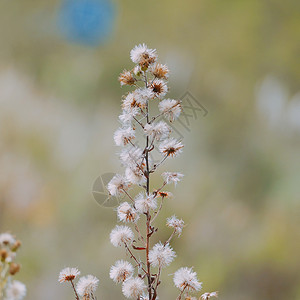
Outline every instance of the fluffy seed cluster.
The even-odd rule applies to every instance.
[[[130,278],[125,281],[124,282],[122,286],[122,291],[125,297],[131,299],[137,299],[141,296],[142,296],[146,288],[146,286],[143,280],[139,277],[133,277],[135,278]]]
[[[163,268],[169,265],[173,261],[176,256],[175,252],[173,250],[170,246],[169,244],[164,245],[160,242],[156,244],[155,244],[152,250],[150,250],[149,255],[149,260],[152,266],[156,267]]]
[[[129,184],[125,177],[119,174],[115,175],[109,183],[108,182],[107,188],[109,192],[112,196],[118,196],[129,188]]]
[[[202,288],[202,283],[199,282],[197,278],[197,273],[192,270],[194,269],[186,267],[182,267],[184,268],[181,268],[175,272],[173,280],[175,285],[179,290],[184,291],[198,291]]]
[[[126,145],[132,141],[135,137],[135,133],[133,128],[129,127],[125,128],[120,128],[115,132],[114,137],[115,142],[117,146]]]
[[[155,210],[157,207],[157,201],[155,197],[153,195],[147,196],[143,193],[139,193],[135,199],[135,206],[136,208],[139,213],[146,213],[150,210]]]
[[[177,119],[180,115],[182,110],[181,104],[179,101],[172,99],[164,99],[166,100],[162,100],[159,104],[159,111],[171,122],[172,122]]]
[[[157,123],[146,124],[144,127],[144,130],[146,134],[146,135],[151,136],[151,137],[156,139],[157,140],[161,140],[165,139],[169,137],[171,133],[171,128],[163,121],[161,121]]]
[[[167,66],[159,63],[154,64],[156,65],[151,66],[151,71],[153,75],[157,78],[167,80],[169,76],[169,70]]]
[[[147,68],[156,61],[157,57],[156,49],[149,49],[146,44],[141,44],[136,46],[131,50],[130,55],[132,61],[140,66],[142,70]]]
[[[134,85],[136,81],[136,80],[133,76],[132,72],[130,71],[124,70],[123,73],[120,74],[119,79],[121,86],[126,85]]]
[[[165,243],[159,242],[148,252],[150,245],[150,238],[158,231],[153,222],[163,208],[164,201],[173,197],[171,192],[163,191],[164,186],[171,183],[175,185],[183,179],[184,174],[173,172],[165,172],[161,174],[163,180],[159,188],[152,190],[152,180],[150,184],[150,176],[169,158],[178,156],[183,150],[184,144],[171,136],[173,127],[170,123],[179,118],[182,111],[181,101],[173,99],[165,98],[169,89],[167,83],[169,76],[169,70],[167,66],[158,62],[157,50],[148,48],[146,44],[141,44],[136,46],[130,51],[130,57],[135,66],[130,70],[124,70],[119,77],[121,87],[125,85],[133,87],[135,90],[128,92],[122,99],[122,111],[119,117],[120,125],[114,134],[115,145],[122,147],[119,154],[122,165],[125,169],[123,175],[118,174],[114,176],[107,186],[109,193],[114,196],[122,194],[128,199],[122,202],[116,209],[118,220],[128,225],[118,225],[110,232],[110,241],[116,247],[124,246],[128,256],[135,264],[119,259],[110,269],[110,278],[116,283],[122,283],[122,291],[125,297],[130,299],[149,300],[158,299],[157,289],[160,284],[160,277],[162,269],[170,265],[176,256],[175,252],[169,244],[176,233],[179,237],[184,227],[184,221],[174,216],[167,219],[166,225],[174,230]],[[181,268],[174,275],[174,283],[180,290],[180,296],[191,300],[187,292],[201,290],[201,284],[192,268]],[[160,156],[157,161],[153,154]],[[158,268],[154,274],[152,268]],[[147,257],[144,262],[140,257]],[[140,143],[139,138],[145,139]],[[157,115],[150,115],[155,111]],[[141,221],[145,223],[140,226]],[[156,109],[151,107],[156,105]]]
[[[76,290],[79,296],[88,298],[89,300],[89,297],[94,297],[94,295],[99,283],[99,279],[96,277],[92,275],[86,275],[88,276],[81,277],[78,282],[76,286]]]
[[[61,271],[59,275],[59,280],[58,280],[60,283],[68,281],[73,281],[76,277],[80,275],[80,271],[76,268],[73,268],[67,267],[62,270]]]
[[[160,98],[162,98],[167,94],[168,90],[167,84],[163,81],[163,80],[155,78],[157,79],[154,79],[150,87],[151,91],[152,89],[153,95],[154,97],[162,99]]]
[[[201,295],[201,299],[206,300],[211,299],[209,298],[216,297],[217,299],[218,295],[218,292],[211,292],[209,293],[205,293]]]
[[[131,263],[127,262],[129,261],[119,260],[111,267],[110,272],[110,278],[116,283],[124,282],[124,281],[132,276],[134,272],[134,268]]]
[[[21,242],[15,238],[12,234],[6,232],[0,234],[0,298],[6,300],[22,300],[26,295],[26,286],[19,281],[12,279],[21,269],[21,265],[16,262],[17,253],[21,246]]]
[[[184,147],[182,143],[174,138],[170,138],[163,141],[159,146],[159,150],[162,154],[166,156],[175,157],[179,155],[182,151],[183,146]]]
[[[166,183],[167,184],[174,183],[176,185],[179,181],[180,183],[181,179],[185,176],[183,174],[175,172],[164,172],[162,175],[163,178]]]
[[[0,247],[8,246],[9,247],[13,245],[16,241],[14,237],[9,233],[3,233],[1,234],[0,235]]]
[[[134,235],[130,227],[121,225],[122,226],[117,225],[112,231],[110,235],[110,240],[112,244],[116,247],[119,247],[123,245],[124,244],[131,244],[134,238]]]
[[[21,300],[25,297],[27,292],[26,287],[22,282],[15,280],[14,280],[10,283],[9,283],[6,289],[6,296],[5,300]]]
[[[118,217],[120,221],[127,222],[136,222],[139,218],[139,216],[136,210],[127,202],[122,202],[124,203],[121,203],[117,210]]]
[[[174,229],[176,231],[174,232],[178,234],[179,237],[181,235],[184,225],[184,221],[182,219],[178,219],[175,215],[167,219],[167,226]]]

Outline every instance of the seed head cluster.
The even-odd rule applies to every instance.
[[[159,231],[157,219],[164,208],[164,203],[173,198],[173,194],[164,188],[172,184],[177,185],[184,177],[183,173],[164,171],[157,178],[158,186],[154,188],[152,180],[154,173],[159,172],[162,165],[171,159],[177,157],[182,153],[184,146],[182,141],[172,136],[172,123],[179,118],[183,110],[180,99],[165,98],[169,90],[168,86],[169,72],[168,66],[159,62],[156,49],[151,49],[145,44],[139,44],[130,51],[130,58],[134,64],[132,69],[125,70],[118,76],[121,87],[127,86],[132,89],[121,98],[121,112],[119,116],[119,126],[116,130],[113,137],[116,146],[121,147],[118,153],[124,171],[114,176],[106,186],[108,193],[120,200],[116,212],[118,224],[113,228],[110,234],[110,242],[114,247],[123,248],[126,253],[126,260],[118,260],[110,267],[109,276],[116,284],[120,284],[124,298],[138,300],[158,300],[159,288],[162,284],[161,276],[164,269],[170,265],[177,256],[171,244],[173,238],[181,236],[185,223],[174,215],[166,219],[166,226],[170,236],[164,241],[157,240],[157,235]],[[59,275],[59,282],[70,282],[73,288],[77,300],[96,299],[95,294],[99,281],[96,277],[90,275],[80,278],[75,288],[72,282],[81,274],[77,268],[64,268]],[[202,283],[198,281],[196,272],[192,268],[184,267],[176,271],[173,278],[174,284],[179,290],[177,300],[190,299],[198,299],[190,295],[201,290]],[[202,294],[202,299],[208,299],[217,295],[215,292]],[[155,236],[157,242],[153,244],[151,238]],[[154,161],[154,153],[160,156]]]

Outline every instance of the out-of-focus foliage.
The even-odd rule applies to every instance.
[[[109,267],[121,253],[109,244],[108,235],[116,220],[115,212],[96,203],[91,194],[93,182],[101,174],[120,170],[111,134],[117,129],[120,98],[123,93],[116,79],[124,66],[130,67],[128,56],[131,48],[142,41],[158,49],[161,60],[167,62],[171,70],[170,83],[172,97],[179,97],[188,90],[208,111],[208,115],[204,117],[199,113],[190,119],[189,131],[178,125],[186,147],[183,155],[174,162],[169,162],[168,168],[186,174],[184,180],[173,192],[176,197],[163,210],[166,218],[171,206],[188,224],[181,239],[175,241],[174,248],[179,256],[168,271],[172,273],[181,265],[194,266],[206,290],[219,290],[223,300],[279,299],[300,299],[299,219],[300,145],[300,93],[299,89],[300,69],[300,2],[296,0],[287,1],[269,0],[222,1],[218,0],[156,1],[114,1],[116,19],[111,36],[99,46],[85,46],[66,41],[59,28],[60,1],[14,1],[2,0],[0,7],[0,231],[10,230],[23,240],[23,247],[19,257],[23,270],[18,277],[28,286],[28,299],[68,299],[68,290],[57,283],[57,274],[61,268],[68,265],[79,267],[83,274],[94,274],[101,279],[101,298],[106,299],[118,299],[122,296],[108,277]],[[172,286],[171,277],[166,274],[164,280],[170,284],[160,287],[163,299],[174,299],[176,291]],[[169,232],[162,223],[159,235],[168,236]]]

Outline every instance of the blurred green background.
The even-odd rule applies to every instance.
[[[181,239],[175,239],[173,245],[178,257],[164,275],[164,283],[160,288],[160,299],[175,299],[177,292],[173,286],[171,274],[180,266],[194,266],[206,291],[218,290],[222,300],[285,299],[300,299],[300,189],[300,88],[300,1],[260,0],[114,1],[111,27],[107,37],[94,44],[67,38],[59,24],[62,7],[61,1],[21,1],[1,0],[0,8],[0,231],[10,231],[23,241],[23,246],[18,259],[22,264],[22,271],[18,276],[28,287],[28,300],[73,299],[69,288],[57,283],[58,273],[63,266],[76,266],[85,274],[94,274],[101,279],[99,299],[122,299],[120,288],[115,286],[108,276],[110,266],[115,260],[125,256],[121,249],[115,249],[109,242],[109,234],[116,222],[115,210],[99,206],[92,196],[92,186],[96,178],[103,173],[121,171],[112,137],[117,126],[121,95],[129,90],[120,88],[117,78],[123,68],[130,68],[129,50],[135,45],[144,42],[151,48],[157,48],[160,60],[171,68],[169,97],[178,98],[188,90],[208,111],[208,116],[199,115],[190,119],[189,130],[180,129],[186,145],[183,155],[167,163],[163,169],[183,172],[185,176],[182,183],[172,191],[176,197],[164,207],[159,234],[164,239],[171,233],[164,225],[164,218],[174,213],[188,224]]]

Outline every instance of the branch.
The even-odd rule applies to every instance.
[[[129,199],[134,203],[135,203],[134,199],[129,195],[131,194],[127,194],[129,193],[124,189],[121,190],[129,197]]]
[[[132,259],[134,259],[134,261],[139,265],[137,266],[141,266],[140,262],[139,262],[128,246],[126,243],[124,243],[125,247],[130,254]],[[144,274],[148,274],[146,270],[142,267],[140,268],[146,273]]]
[[[74,285],[73,280],[70,280],[71,284],[75,294],[76,300],[79,300],[79,297],[76,290]]]

